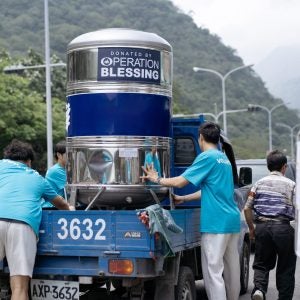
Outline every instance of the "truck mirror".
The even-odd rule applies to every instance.
[[[241,167],[239,173],[239,186],[244,186],[252,184],[252,168],[248,167]]]

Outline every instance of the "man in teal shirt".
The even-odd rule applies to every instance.
[[[46,201],[50,201],[59,209],[68,210],[73,209],[64,199],[55,192],[44,178],[31,168],[31,163],[34,157],[32,147],[28,144],[14,139],[4,150],[4,159],[0,160],[0,261],[6,256],[10,273],[10,284],[12,292],[11,300],[28,300],[28,287],[29,281],[32,275],[37,247],[37,242],[42,213],[40,202],[42,196]]]
[[[65,166],[66,168],[66,146],[64,141],[60,142],[55,145],[54,154],[56,160],[56,164],[49,168],[47,172],[45,177],[48,182],[58,195],[62,196],[62,197],[66,198],[65,187],[67,180],[66,171]],[[42,206],[43,208],[48,207],[52,207],[54,206],[50,202],[43,199],[42,202]]]
[[[239,260],[238,243],[240,228],[240,212],[234,200],[234,187],[232,169],[230,162],[224,153],[218,150],[218,146],[220,139],[220,127],[216,124],[209,122],[202,124],[199,129],[199,144],[202,151],[197,157],[191,166],[180,176],[169,178],[161,178],[154,169],[142,167],[146,174],[143,178],[164,186],[180,188],[185,186],[190,183],[202,190],[192,194],[183,196],[175,195],[174,199],[176,204],[180,204],[186,201],[198,200],[201,196],[201,214],[200,221],[201,243],[201,253],[202,269],[206,291],[209,300],[238,300],[240,289],[240,269]]]

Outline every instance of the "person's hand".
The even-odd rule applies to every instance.
[[[183,196],[172,194],[172,197],[175,205],[179,205],[185,202],[185,196]]]
[[[69,205],[69,210],[71,211],[75,211],[75,207],[71,205]]]
[[[250,229],[249,227],[249,236],[250,240],[255,240],[255,229],[253,228]]]
[[[158,179],[159,178],[158,173],[154,168],[153,163],[150,165],[146,164],[146,167],[142,166],[142,168],[144,172],[146,175],[141,176],[140,178],[144,180],[148,180],[153,182],[156,183],[157,183]]]

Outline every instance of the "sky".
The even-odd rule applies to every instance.
[[[197,25],[208,29],[211,33],[219,36],[225,45],[237,50],[237,55],[241,57],[245,64],[257,64],[270,54],[276,48],[296,45],[300,44],[299,38],[300,26],[300,0],[172,0],[174,4],[192,17]]]

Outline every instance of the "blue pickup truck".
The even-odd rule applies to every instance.
[[[172,208],[167,198],[160,205],[170,211],[176,224],[183,229],[183,233],[170,233],[171,244],[173,255],[165,255],[165,240],[159,235],[151,235],[148,228],[139,220],[136,209],[108,210],[91,209],[87,211],[85,204],[80,204],[75,211],[44,210],[41,224],[37,258],[31,288],[32,299],[77,299],[81,295],[80,299],[88,299],[89,294],[95,295],[95,291],[104,285],[110,290],[112,284],[115,288],[115,293],[123,293],[128,290],[128,299],[143,299],[144,295],[152,295],[150,299],[157,299],[161,297],[168,299],[196,299],[195,280],[202,279],[200,255],[201,237],[198,228],[200,219],[199,215],[201,204],[197,202],[189,203],[189,206]],[[172,176],[180,174],[189,166],[200,151],[197,140],[197,130],[203,119],[201,115],[197,118],[173,118],[172,122],[174,137],[174,152],[172,166]],[[245,293],[248,286],[250,243],[246,224],[241,213],[240,255],[241,271],[241,293]],[[224,137],[223,147],[231,162],[236,186],[235,193],[235,198],[241,210],[246,198],[246,191],[243,187],[247,182],[239,182],[237,175],[233,152],[230,144]],[[8,273],[7,265],[3,261],[0,265],[0,272],[2,287],[2,299],[5,299],[7,288],[4,283]],[[182,194],[193,192],[194,187],[190,185],[183,190],[174,191]],[[153,288],[147,289],[149,285]]]
[[[173,190],[141,179],[143,172],[141,167],[151,158],[162,177],[178,176],[189,166],[200,152],[198,141],[198,126],[205,121],[202,114],[192,117],[177,117],[172,115],[172,46],[156,34],[127,29],[105,29],[79,36],[69,43],[67,53],[67,99],[66,108],[68,201],[76,207],[76,211],[60,211],[52,209],[44,209],[40,228],[37,256],[31,286],[31,300],[58,299],[97,299],[99,288],[104,287],[109,297],[111,289],[118,299],[140,300],[149,299],[196,300],[195,280],[202,279],[200,255],[201,239],[199,229],[201,201],[190,202],[185,206],[174,207],[171,195],[195,192],[195,186],[189,185],[180,190]],[[231,162],[235,187],[235,200],[242,211],[246,197],[247,167],[238,176],[233,150],[229,141],[222,136],[222,147]],[[237,259],[241,266],[241,293],[245,293],[248,287],[250,242],[246,224],[241,213],[240,255]],[[157,207],[157,220],[163,230],[152,231],[141,220],[139,213]],[[6,262],[2,261],[0,265],[0,299],[9,299],[9,272]],[[179,226],[181,231],[171,230]]]

